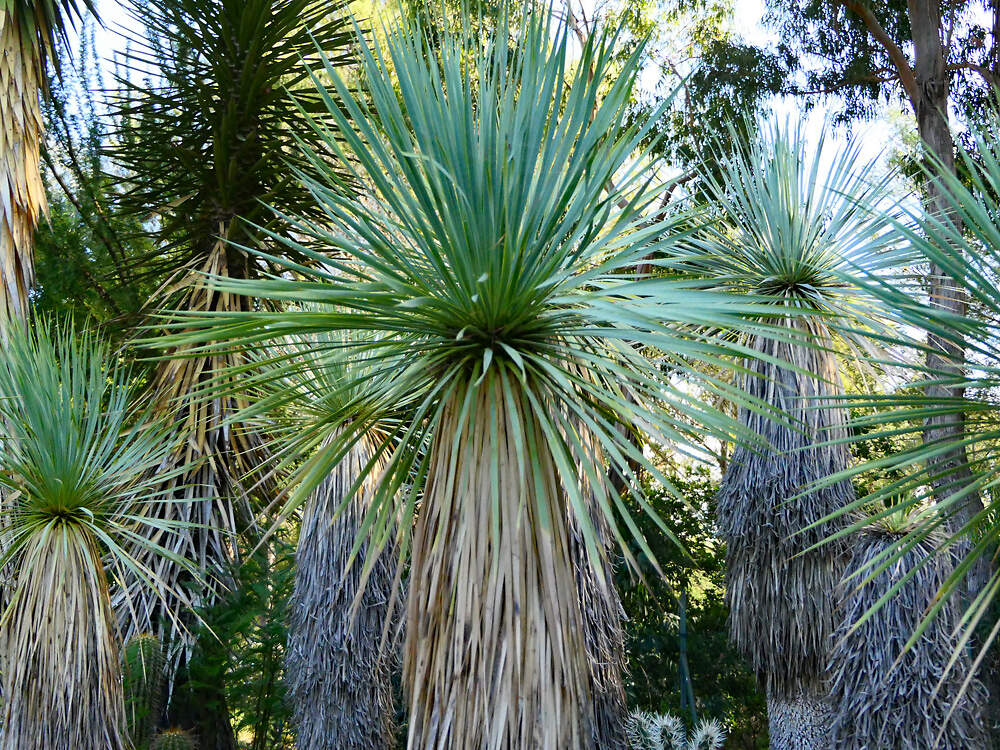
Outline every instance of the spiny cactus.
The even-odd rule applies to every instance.
[[[176,728],[172,728],[159,733],[153,740],[151,746],[151,750],[196,750],[198,744],[191,733],[181,729]]]
[[[158,638],[151,634],[140,634],[130,639],[123,650],[123,674],[127,727],[128,736],[136,750],[146,750],[150,746],[162,706],[164,651]]]
[[[717,720],[702,720],[689,738],[680,719],[669,714],[658,714],[637,710],[631,713],[626,723],[627,739],[631,750],[719,750],[723,745],[726,734]]]

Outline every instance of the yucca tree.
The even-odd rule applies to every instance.
[[[1000,583],[1000,574],[994,573],[977,596],[968,597],[966,580],[980,558],[993,556],[1000,538],[995,506],[1000,498],[1000,410],[996,404],[1000,385],[1000,362],[997,345],[1000,334],[1000,227],[1000,155],[995,147],[995,124],[970,133],[970,148],[958,150],[960,179],[934,170],[947,206],[944,214],[916,213],[898,226],[917,254],[914,259],[941,270],[948,286],[969,298],[968,315],[949,314],[927,299],[919,263],[894,275],[870,274],[854,268],[851,282],[861,285],[895,315],[901,330],[926,332],[935,354],[926,361],[935,362],[955,351],[967,353],[964,361],[951,361],[944,367],[914,365],[915,387],[925,388],[922,396],[905,387],[872,397],[856,396],[851,402],[873,413],[855,422],[866,440],[890,437],[904,447],[872,464],[860,464],[845,476],[873,469],[898,469],[902,478],[858,499],[858,506],[882,508],[858,521],[858,527],[895,514],[920,511],[899,544],[871,564],[866,579],[909,559],[911,548],[960,558],[906,645],[912,649],[935,620],[957,606],[963,609],[961,651],[978,641],[977,630],[984,634],[976,665],[985,657],[1000,630],[992,609]],[[965,432],[960,436],[941,432],[934,440],[920,440],[926,423],[946,423],[965,413]],[[963,670],[963,654],[957,649],[949,666],[972,684],[978,670]],[[865,615],[876,619],[879,610],[906,583],[902,581],[883,598],[873,603]],[[982,511],[967,517],[967,498],[978,492],[986,504]],[[901,347],[921,348],[901,335],[892,342]],[[926,557],[924,566],[940,565],[933,557]],[[908,577],[923,575],[915,565]],[[940,395],[964,391],[964,397]],[[964,451],[964,462],[951,460]]]
[[[364,387],[383,403],[413,402],[413,419],[377,447],[386,451],[385,470],[368,512],[371,556],[399,534],[399,544],[412,555],[407,595],[404,682],[409,699],[409,748],[580,748],[593,746],[593,716],[582,608],[574,575],[570,524],[577,523],[592,565],[602,558],[595,526],[604,519],[620,541],[635,527],[606,470],[613,465],[642,503],[630,461],[666,481],[619,428],[626,424],[658,443],[693,440],[678,412],[697,420],[700,434],[733,437],[739,425],[708,408],[663,373],[695,375],[688,362],[720,356],[726,348],[692,331],[736,325],[751,304],[665,279],[635,277],[636,264],[670,245],[672,223],[653,215],[661,191],[647,186],[640,147],[655,119],[628,126],[629,97],[640,67],[640,52],[615,67],[614,37],[595,36],[582,45],[580,65],[571,65],[567,29],[538,13],[515,25],[501,18],[496,35],[484,41],[444,32],[431,54],[419,27],[404,22],[374,46],[359,40],[371,105],[354,99],[335,68],[325,70],[343,104],[327,99],[336,130],[329,149],[345,160],[338,138],[349,148],[366,195],[356,199],[318,158],[307,183],[333,228],[303,219],[294,233],[328,249],[324,253],[284,240],[316,261],[316,268],[296,268],[303,278],[248,282],[214,279],[214,289],[272,299],[336,304],[336,310],[178,316],[175,339],[180,346],[213,339],[247,346],[282,335],[347,329],[367,334],[349,348],[351,357],[372,363]],[[330,446],[327,461],[339,461],[367,429],[362,413],[351,432]],[[399,512],[398,527],[385,522]]]
[[[960,560],[954,548],[938,554],[947,547],[947,535],[942,528],[906,544],[907,537],[920,526],[919,513],[898,511],[871,522],[851,537],[850,577],[844,581],[838,597],[840,609],[830,657],[830,696],[834,719],[830,746],[836,750],[862,750],[876,746],[912,750],[932,747],[955,748],[989,748],[982,720],[987,693],[979,679],[971,679],[971,661],[967,649],[960,647],[961,602],[955,596],[948,599],[937,617],[910,649],[905,647]]]
[[[802,497],[800,493],[814,482],[847,469],[850,455],[844,441],[845,412],[831,400],[844,393],[836,345],[866,345],[865,327],[874,335],[882,327],[871,299],[841,276],[851,267],[882,268],[894,258],[889,221],[873,212],[874,202],[884,195],[884,184],[867,182],[854,143],[832,155],[821,140],[812,152],[797,128],[772,124],[728,155],[720,154],[717,169],[703,174],[701,185],[715,219],[666,263],[713,288],[753,295],[779,305],[787,314],[770,321],[787,331],[785,338],[752,334],[741,338],[756,354],[736,370],[742,387],[778,411],[740,409],[740,422],[767,441],[767,451],[737,445],[722,483],[718,501],[718,527],[727,547],[727,596],[731,639],[755,671],[767,695],[772,749],[829,748],[829,713],[824,682],[831,634],[835,624],[834,594],[845,564],[842,540],[813,548],[851,523],[847,517],[827,518],[856,499],[849,481],[832,482]]]
[[[298,464],[302,457],[312,457],[297,466],[289,481],[303,481],[308,495],[302,510],[297,546],[295,589],[289,605],[288,639],[285,660],[288,695],[293,708],[298,746],[318,750],[388,750],[395,747],[396,714],[391,668],[398,663],[398,653],[391,646],[396,640],[400,602],[394,589],[398,554],[390,548],[368,558],[362,528],[384,468],[385,456],[378,449],[397,428],[404,411],[402,403],[382,404],[367,397],[367,377],[373,374],[369,364],[350,360],[350,335],[337,333],[295,338],[251,370],[244,388],[252,395],[251,404],[238,418],[266,418],[281,466]],[[327,464],[329,446],[341,432],[351,432],[360,415],[366,431],[334,465]]]
[[[127,573],[150,585],[155,576],[125,549],[138,540],[157,556],[171,554],[146,541],[145,525],[163,530],[166,524],[139,516],[140,508],[162,501],[158,481],[149,477],[171,449],[168,433],[135,407],[130,376],[101,341],[88,334],[73,336],[71,326],[63,331],[42,326],[33,333],[12,330],[0,369],[0,412],[7,434],[0,457],[0,482],[6,494],[3,531],[5,571],[12,582],[10,602],[0,623],[0,643],[4,657],[3,682],[4,703],[1,747],[11,750],[113,750],[127,747],[117,624],[111,608],[108,575],[118,582]]]
[[[298,107],[315,110],[319,96],[306,92],[293,101],[290,94],[308,75],[304,65],[322,49],[337,66],[348,61],[350,40],[342,4],[308,0],[184,0],[162,4],[134,3],[133,12],[146,25],[148,41],[134,40],[129,59],[138,77],[148,66],[157,72],[150,85],[125,82],[117,113],[124,127],[113,155],[132,181],[123,198],[124,206],[142,216],[157,214],[156,252],[135,262],[164,281],[164,293],[156,302],[171,309],[227,312],[252,309],[250,297],[214,291],[204,284],[205,274],[250,279],[268,273],[269,262],[249,256],[240,246],[254,244],[264,226],[279,232],[284,223],[278,210],[309,213],[312,204],[307,192],[291,178],[291,169],[302,160],[296,139],[316,140],[311,128],[301,128]],[[224,580],[234,556],[233,534],[251,524],[250,483],[243,479],[268,460],[259,434],[225,422],[242,404],[237,395],[201,400],[196,396],[217,370],[241,363],[239,356],[190,357],[176,349],[154,369],[150,386],[162,413],[171,415],[182,441],[164,466],[164,488],[177,502],[158,506],[158,510],[187,525],[159,541],[178,554],[195,560],[204,574]],[[176,659],[184,634],[173,614],[210,603],[217,588],[181,586],[187,574],[166,557],[146,560],[176,595],[132,597],[128,605],[136,630],[161,633]],[[224,710],[209,716],[210,706],[224,707],[224,694],[217,690],[213,696],[194,695],[176,722],[200,724],[202,748],[235,746]],[[268,503],[279,489],[266,484],[256,488]],[[195,467],[179,476],[171,469],[184,464]],[[302,258],[288,249],[287,257]]]
[[[0,4],[0,296],[0,327],[6,329],[14,319],[27,319],[28,298],[34,279],[32,236],[39,216],[46,206],[45,188],[38,170],[44,127],[39,101],[46,88],[47,62],[55,59],[57,42],[65,36],[66,24],[79,17],[82,9],[94,11],[92,0],[3,0]]]

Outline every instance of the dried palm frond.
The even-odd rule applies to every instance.
[[[828,408],[839,391],[833,354],[793,343],[757,338],[752,346],[770,359],[749,361],[745,385],[748,392],[779,410],[790,422],[784,423],[767,413],[741,410],[741,421],[767,441],[767,452],[737,445],[718,496],[718,531],[727,544],[726,600],[730,610],[730,636],[772,697],[793,696],[801,690],[821,692],[834,618],[833,592],[842,575],[844,541],[835,541],[816,549],[809,549],[849,525],[849,517],[821,523],[828,515],[854,501],[854,489],[846,480],[801,496],[802,489],[846,469],[850,456],[844,444],[822,444],[844,437],[842,410]],[[825,332],[799,320],[796,324],[822,342]],[[788,362],[795,370],[772,363]]]
[[[971,658],[960,645],[958,627],[962,608],[956,594],[951,594],[931,624],[908,649],[907,644],[960,561],[954,550],[944,550],[947,535],[940,531],[926,536],[915,544],[907,544],[907,536],[917,525],[876,522],[855,535],[848,570],[852,574],[839,590],[839,620],[830,659],[831,702],[834,715],[831,746],[836,750],[871,750],[889,747],[900,750],[923,750],[927,748],[984,748],[988,745],[982,721],[986,692],[979,680],[971,678]]]
[[[384,635],[390,623],[396,566],[394,550],[384,549],[369,568],[364,571],[365,545],[358,550],[359,560],[352,556],[375,488],[382,475],[377,465],[370,465],[375,453],[369,439],[356,443],[335,469],[313,493],[304,508],[297,549],[295,590],[289,605],[289,635],[285,660],[289,698],[293,707],[299,745],[317,750],[387,750],[395,744],[395,711],[391,681],[392,651],[383,647]]]
[[[75,339],[70,325],[65,331],[12,332],[0,370],[0,415],[8,433],[0,459],[0,482],[6,493],[3,533],[5,570],[14,578],[11,600],[0,624],[0,646],[3,650],[4,729],[0,746],[8,750],[115,750],[128,746],[123,736],[126,721],[116,624],[111,607],[105,565],[118,582],[126,572],[151,585],[156,575],[126,552],[123,546],[144,535],[147,526],[160,531],[166,525],[138,514],[144,505],[163,501],[148,474],[172,448],[166,429],[132,406],[129,373],[114,362],[107,347],[86,334]],[[154,554],[171,554],[147,542]]]
[[[45,90],[47,60],[54,60],[56,41],[65,37],[65,24],[80,16],[81,8],[94,11],[92,0],[5,0],[0,6],[0,298],[0,329],[6,329],[10,321],[27,319],[28,295],[34,283],[34,267],[32,237],[40,213],[46,209],[45,190],[39,170],[39,158],[44,126],[40,108],[40,96]]]

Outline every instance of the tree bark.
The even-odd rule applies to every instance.
[[[769,693],[767,700],[767,707],[769,722],[769,746],[771,750],[828,750],[830,746],[830,728],[832,714],[825,691],[814,693],[803,691],[796,696],[786,697]]]

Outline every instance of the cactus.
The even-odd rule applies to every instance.
[[[176,728],[171,728],[160,733],[155,736],[150,747],[153,750],[196,750],[197,744],[193,736],[190,732]]]
[[[159,638],[151,634],[139,634],[128,641],[123,652],[123,677],[128,737],[136,750],[148,750],[159,719],[162,705],[164,654]]]
[[[691,736],[687,736],[682,722],[677,718],[669,714],[658,715],[638,710],[631,713],[626,723],[626,732],[630,750],[719,750],[724,743],[725,733],[719,722],[713,719],[701,721]]]

